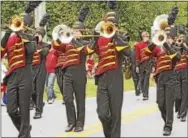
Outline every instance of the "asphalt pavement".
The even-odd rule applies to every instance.
[[[124,93],[124,97],[122,111],[122,121],[121,136],[124,137],[163,137],[162,133],[163,127],[163,121],[160,115],[156,102],[156,88],[150,88],[150,96],[148,101],[143,101],[142,96],[136,97],[134,91],[126,92]],[[32,127],[31,136],[34,137],[104,137],[101,125],[96,112],[96,98],[86,98],[86,115],[85,126],[84,131],[79,133],[71,132],[65,133],[64,131],[67,124],[66,117],[65,106],[61,104],[63,102],[56,100],[53,105],[45,104],[44,111],[42,119],[37,120],[33,120],[34,110],[31,111],[31,121]],[[17,137],[18,133],[11,121],[6,111],[6,107],[2,107],[1,113],[2,119],[1,127],[2,133],[2,137]],[[177,119],[175,113],[174,117],[174,121],[172,135],[169,137],[188,137],[187,132],[188,127],[187,126],[187,122],[181,122]]]

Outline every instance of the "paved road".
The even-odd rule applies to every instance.
[[[160,116],[156,103],[156,95],[155,88],[150,88],[150,97],[149,101],[142,101],[142,97],[135,97],[134,92],[128,92],[124,93],[124,99],[122,113],[122,137],[162,137],[163,121]],[[68,132],[70,133],[65,133],[64,130],[66,126],[66,120],[65,107],[61,103],[61,101],[57,101],[52,105],[45,105],[44,111],[43,118],[39,120],[33,120],[34,111],[31,111],[31,123],[33,127],[31,134],[34,137],[103,137],[102,128],[97,116],[96,111],[96,98],[89,98],[86,102],[86,115],[85,130],[80,133]],[[2,137],[14,137],[18,135],[18,133],[14,127],[6,112],[6,108],[2,106]],[[171,137],[187,137],[187,122],[182,123],[177,119],[175,114],[174,120],[174,124],[173,131]]]

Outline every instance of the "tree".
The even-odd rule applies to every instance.
[[[129,32],[132,41],[138,40],[139,35],[138,31],[143,30],[150,31],[154,20],[158,15],[163,14],[168,14],[173,6],[177,5],[180,9],[178,17],[175,24],[187,24],[188,16],[188,12],[187,6],[188,2],[154,2],[122,1],[118,1],[118,9],[120,13],[119,18],[119,25],[122,30]],[[81,7],[84,3],[88,4],[90,11],[88,16],[85,21],[85,26],[88,28],[94,29],[97,23],[102,20],[106,12],[110,10],[105,1],[86,1],[88,2],[80,1],[47,1],[46,6],[47,12],[49,13],[51,18],[49,24],[47,28],[47,33],[48,37],[51,37],[52,29],[57,25],[61,24],[65,24],[69,26],[72,26],[78,18],[79,11]],[[2,10],[1,14],[2,24],[8,23],[8,21],[12,15],[17,14],[23,13],[25,8],[26,2],[22,1],[3,1],[1,10]]]

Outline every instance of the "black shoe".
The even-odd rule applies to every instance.
[[[71,125],[68,125],[65,131],[65,132],[69,132],[73,130],[75,126],[74,124],[69,124]]]
[[[143,97],[144,102],[146,100],[148,100],[148,97]]]
[[[79,132],[83,131],[83,127],[75,127],[74,132]]]
[[[40,119],[42,117],[41,113],[35,113],[34,117],[32,118],[35,119]]]
[[[177,115],[177,119],[180,119],[181,118],[179,112]]]
[[[186,122],[186,117],[182,117],[181,120],[181,122]]]
[[[163,134],[163,136],[170,136],[171,134],[171,132],[169,128],[165,128]]]

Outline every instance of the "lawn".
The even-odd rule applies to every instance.
[[[93,83],[95,83],[94,79],[87,79],[86,92],[86,97],[95,97],[96,95],[96,88],[97,88],[95,84]],[[132,90],[134,90],[134,87],[133,80],[131,79],[127,80],[124,80],[124,91],[126,92]],[[55,83],[54,89],[57,97],[57,99],[62,99],[62,97],[58,86],[56,82]],[[153,86],[154,84],[153,80],[150,80],[150,86]],[[46,93],[44,96],[46,100]]]

